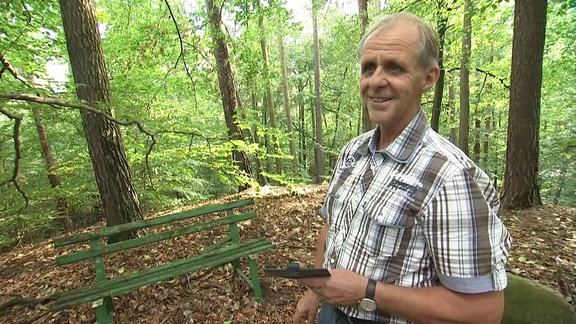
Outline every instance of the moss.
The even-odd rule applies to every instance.
[[[502,323],[507,324],[572,324],[576,324],[576,315],[570,305],[560,293],[550,288],[533,281],[512,274],[508,274],[508,286],[505,290],[505,310]]]

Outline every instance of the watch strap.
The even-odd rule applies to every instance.
[[[367,284],[365,293],[365,297],[369,299],[374,300],[375,296],[376,287],[377,283],[374,279],[369,279]]]

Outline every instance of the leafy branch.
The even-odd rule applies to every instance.
[[[0,98],[14,100],[50,105],[58,109],[77,109],[100,115],[107,120],[122,126],[136,126],[140,132],[145,134],[150,138],[151,142],[147,150],[145,158],[150,183],[152,184],[151,174],[149,164],[149,156],[157,142],[157,134],[164,133],[174,133],[184,135],[197,136],[208,140],[211,138],[207,138],[202,134],[197,132],[189,131],[159,130],[155,132],[150,131],[142,122],[135,120],[120,120],[103,111],[86,104],[78,103],[72,103],[58,98],[18,93],[0,93]]]
[[[14,100],[49,105],[57,109],[77,109],[93,113],[101,116],[107,120],[122,126],[136,126],[140,132],[146,134],[151,140],[145,155],[145,163],[149,181],[151,186],[154,186],[151,174],[149,158],[157,141],[157,135],[163,133],[173,133],[181,135],[197,136],[206,139],[208,143],[210,139],[200,133],[188,131],[160,130],[153,132],[147,129],[140,121],[132,120],[126,120],[122,121],[99,109],[86,104],[69,102],[61,99],[48,96],[42,96],[37,90],[35,95],[20,93],[0,93],[0,99]],[[10,119],[14,120],[14,127],[13,136],[15,156],[14,168],[11,179],[1,182],[0,186],[4,185],[8,183],[13,183],[16,189],[23,197],[26,203],[24,209],[29,205],[29,198],[18,182],[21,161],[22,157],[21,152],[20,127],[22,123],[23,116],[15,114],[4,108],[0,107],[0,113],[6,116]],[[0,52],[0,62],[2,62],[2,66],[0,70],[0,79],[4,72],[8,71],[13,77],[21,82],[29,88],[35,90],[31,84],[13,68],[4,55]]]

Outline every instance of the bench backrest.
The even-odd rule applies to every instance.
[[[244,213],[234,213],[234,209],[254,204],[254,199],[245,199],[227,203],[207,206],[155,218],[138,221],[100,229],[92,232],[79,234],[55,239],[53,243],[55,247],[57,247],[89,241],[91,245],[89,249],[68,254],[57,258],[56,263],[60,265],[77,262],[86,259],[97,258],[103,255],[172,238],[226,225],[230,225],[230,234],[232,242],[238,242],[239,238],[236,223],[256,217],[256,212],[252,211]],[[105,245],[100,245],[100,239],[106,237],[128,231],[140,230],[159,225],[190,219],[196,217],[222,211],[226,211],[226,217],[222,217],[209,221],[168,230],[111,244]]]

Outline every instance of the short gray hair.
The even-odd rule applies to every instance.
[[[417,16],[410,13],[402,12],[400,13],[386,15],[376,21],[367,29],[358,46],[358,57],[360,57],[362,50],[367,39],[373,34],[392,27],[396,22],[403,21],[413,22],[418,28],[420,33],[420,39],[417,53],[419,62],[422,67],[428,68],[438,64],[439,56],[439,45],[437,33],[430,25]]]

